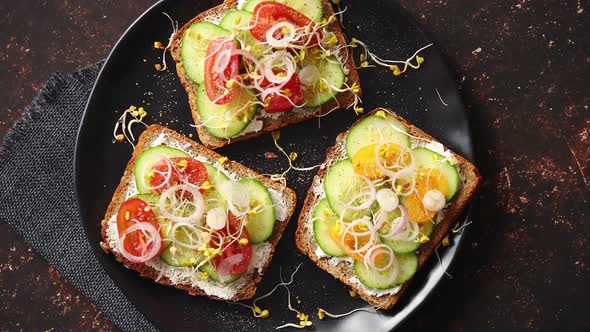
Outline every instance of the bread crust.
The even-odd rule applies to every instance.
[[[286,220],[276,220],[272,236],[268,240],[272,246],[270,257],[258,273],[254,272],[245,274],[242,278],[248,278],[248,281],[233,298],[227,299],[207,295],[203,289],[187,284],[175,284],[165,276],[161,276],[157,270],[145,264],[131,262],[110,247],[107,237],[107,231],[108,221],[117,214],[120,206],[126,199],[128,187],[132,184],[133,168],[136,161],[141,152],[150,147],[151,143],[162,133],[185,146],[187,151],[193,152],[197,155],[206,159],[213,165],[222,156],[179,134],[174,131],[159,125],[151,125],[142,133],[134,150],[132,157],[129,161],[119,184],[108,207],[104,218],[101,222],[101,229],[102,239],[101,246],[105,252],[113,254],[116,260],[122,263],[125,267],[137,271],[142,277],[151,279],[161,284],[175,287],[186,291],[192,295],[202,295],[219,300],[230,300],[237,301],[252,298],[261,279],[269,265],[277,245],[292,215],[296,205],[296,194],[292,189],[283,187],[280,183],[271,180],[236,162],[228,160],[221,167],[224,172],[235,174],[241,178],[250,177],[255,178],[268,188],[281,192],[286,205]]]
[[[208,148],[214,149],[237,142],[260,136],[266,133],[325,114],[334,109],[340,109],[353,103],[355,99],[355,94],[349,91],[338,94],[336,98],[312,110],[289,111],[281,113],[275,118],[266,117],[259,119],[263,121],[263,126],[260,131],[247,133],[230,139],[220,139],[210,134],[202,124],[198,112],[195,92],[198,86],[188,78],[184,69],[180,50],[182,37],[184,33],[192,24],[203,21],[206,17],[218,15],[237,8],[237,0],[227,0],[223,3],[199,14],[181,27],[172,40],[171,47],[171,54],[175,62],[178,76],[187,94],[192,115],[200,141]],[[360,88],[360,79],[351,55],[346,47],[341,51],[347,53],[342,56],[346,59],[345,66],[348,71],[346,82],[351,87],[355,82]],[[329,26],[336,36],[341,45],[347,44],[347,40],[341,29],[340,24],[336,21]],[[322,0],[325,18],[335,13],[334,12],[329,0]],[[357,93],[359,97],[362,96],[362,90]]]
[[[387,295],[375,296],[367,294],[364,289],[349,280],[355,275],[352,264],[344,262],[332,267],[328,262],[328,257],[318,257],[315,253],[317,245],[313,236],[313,229],[307,229],[314,226],[311,222],[311,213],[322,197],[316,194],[323,191],[323,180],[329,167],[339,160],[346,157],[344,145],[348,131],[344,131],[337,136],[335,145],[328,149],[324,165],[315,176],[304,202],[302,210],[299,216],[296,234],[296,244],[299,250],[306,255],[319,267],[332,275],[354,291],[370,304],[383,309],[390,309],[395,305],[412,282],[413,278],[404,283],[398,293],[394,295]],[[445,146],[445,150],[449,150],[457,160],[461,179],[461,185],[454,197],[451,205],[444,209],[443,219],[436,225],[429,241],[421,246],[418,251],[419,263],[419,269],[423,267],[433,253],[454,224],[459,215],[474,196],[477,189],[481,182],[481,176],[473,164]],[[418,137],[437,142],[434,138],[390,110],[377,108],[355,122],[353,126],[366,117],[375,113],[379,110],[384,110],[393,115],[408,128],[410,134]]]

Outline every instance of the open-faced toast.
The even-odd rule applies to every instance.
[[[322,199],[326,196],[325,189],[326,176],[330,168],[343,159],[347,158],[347,137],[351,129],[338,135],[335,145],[327,151],[326,161],[313,180],[299,217],[296,238],[296,244],[300,251],[307,255],[319,267],[332,275],[353,290],[369,303],[380,308],[388,309],[394,306],[408,287],[412,279],[409,275],[407,280],[388,289],[372,289],[361,282],[356,274],[357,265],[362,265],[347,255],[340,257],[329,257],[318,244],[315,231],[317,215],[314,211]],[[458,188],[451,200],[446,202],[443,209],[437,214],[433,229],[427,236],[417,236],[415,240],[424,244],[414,246],[408,251],[415,259],[414,268],[418,269],[424,265],[451,229],[457,222],[457,218],[468,202],[472,199],[481,180],[478,172],[474,165],[457,154],[447,149],[432,137],[409,123],[404,119],[387,110],[377,109],[358,121],[355,125],[369,117],[386,116],[394,118],[407,128],[407,135],[411,140],[411,148],[417,146],[435,146],[438,154],[445,154],[445,160],[452,160],[452,164],[459,174]],[[358,167],[358,162],[352,158],[352,164]],[[341,244],[336,246],[336,251],[340,250]],[[345,219],[336,215],[336,219]]]
[[[143,277],[154,280],[161,284],[168,285],[185,290],[192,295],[204,295],[214,299],[233,300],[241,300],[250,298],[255,294],[256,288],[269,264],[277,244],[293,212],[296,202],[295,193],[290,189],[261,175],[250,169],[236,162],[227,160],[218,154],[171,130],[159,125],[151,125],[141,135],[105,215],[102,221],[102,239],[101,246],[105,252],[113,254],[116,259],[127,267],[138,272]],[[183,267],[176,267],[166,264],[161,258],[157,257],[147,262],[134,262],[121,255],[117,220],[117,215],[122,204],[132,197],[137,197],[137,182],[134,176],[134,168],[141,154],[148,149],[162,146],[182,150],[192,158],[211,165],[219,172],[232,181],[240,179],[255,179],[267,189],[272,199],[275,220],[271,227],[273,232],[262,243],[252,246],[252,259],[247,271],[236,280],[225,284],[202,277],[202,272],[194,268],[198,263]],[[158,216],[161,225],[162,217]]]
[[[345,76],[341,92],[333,90],[333,96],[319,106],[297,108],[277,113],[266,113],[260,105],[249,124],[238,133],[227,137],[220,137],[220,135],[213,135],[207,127],[199,108],[198,93],[199,86],[206,83],[197,84],[187,73],[187,67],[183,61],[182,50],[183,36],[189,33],[189,29],[197,23],[204,22],[212,22],[218,24],[223,16],[230,11],[235,10],[238,6],[238,0],[227,0],[223,3],[199,14],[180,28],[171,41],[171,53],[175,61],[178,76],[187,93],[191,111],[197,130],[200,141],[209,148],[217,148],[235,142],[244,140],[261,135],[268,132],[315,117],[340,108],[346,108],[353,105],[357,97],[361,95],[360,84],[358,74],[347,47],[339,47],[337,58]],[[335,36],[336,40],[332,42],[336,47],[346,45],[347,41],[341,30],[337,19],[332,19],[325,23],[327,30]],[[334,13],[331,3],[327,0],[319,0],[323,9],[323,18],[333,17]],[[305,58],[310,59],[315,55],[309,53]],[[205,34],[197,38],[208,38]],[[326,89],[320,86],[315,89]],[[297,1],[289,1],[293,3]]]

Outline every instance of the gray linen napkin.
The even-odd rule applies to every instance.
[[[49,81],[5,138],[0,150],[0,222],[11,224],[31,245],[51,263],[119,327],[126,331],[156,331],[155,327],[134,307],[110,278],[96,259],[87,240],[78,212],[74,188],[73,158],[77,131],[87,99],[103,63],[101,62],[69,75],[55,74]]]

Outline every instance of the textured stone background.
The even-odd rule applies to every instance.
[[[402,4],[430,34],[446,55],[467,106],[475,142],[477,163],[485,180],[473,217],[474,221],[458,258],[450,271],[454,277],[443,282],[422,308],[404,325],[403,330],[427,331],[437,329],[457,331],[490,330],[590,330],[586,296],[589,292],[590,174],[590,50],[588,1],[567,1],[519,0],[490,2],[463,0],[450,1],[402,0]],[[83,1],[77,0],[46,1],[21,0],[0,3],[0,76],[0,133],[2,137],[52,72],[69,72],[104,58],[127,26],[151,4],[151,0],[120,1],[112,0]],[[112,324],[86,299],[25,243],[9,226],[0,225],[0,330],[114,330]]]

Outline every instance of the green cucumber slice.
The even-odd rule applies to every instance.
[[[184,33],[181,42],[181,57],[184,70],[187,76],[193,81],[198,84],[204,83],[204,63],[208,45],[212,39],[229,35],[229,31],[209,22],[202,21],[191,25]]]
[[[298,11],[306,16],[316,23],[320,22],[323,16],[323,4],[321,0],[278,0],[276,1],[286,5]]]
[[[332,88],[339,89],[343,87],[346,77],[341,64],[337,58],[333,56],[327,57],[329,58],[315,59],[310,53],[305,59],[303,63],[303,67],[310,66],[315,66],[315,67],[319,73],[319,78],[317,82],[311,86],[303,86],[304,97],[306,101],[305,107],[310,108],[317,107],[335,98],[338,92]]]
[[[358,211],[346,210],[345,206],[354,196],[358,194],[360,189],[366,187],[366,183],[355,172],[352,163],[350,159],[345,159],[336,163],[329,168],[324,180],[324,190],[330,206],[338,218],[343,215],[344,219],[356,219],[370,214],[370,208]],[[355,203],[360,205],[360,202]]]
[[[390,247],[397,254],[402,254],[415,252],[421,245],[421,243],[417,241],[406,241],[392,240],[381,238],[382,242]],[[424,225],[421,231],[425,236],[429,236],[432,233],[434,226],[432,222],[428,221]]]
[[[456,167],[450,164],[445,158],[445,157],[433,151],[426,148],[417,148],[413,150],[413,154],[419,168],[433,168],[435,167],[441,170],[448,182],[448,192],[446,196],[447,202],[450,201],[457,191],[460,184],[460,177]]]
[[[240,42],[237,44],[243,49],[250,45],[250,52],[257,57],[263,53],[263,51],[267,49],[266,45],[262,44],[252,35],[250,31],[244,28],[249,27],[252,16],[251,12],[243,10],[232,10],[225,15],[220,22],[221,27],[230,31],[235,31],[235,39]]]
[[[367,145],[379,143],[387,141],[392,141],[405,147],[410,148],[410,139],[407,133],[407,127],[391,115],[385,113],[385,118],[373,114],[365,118],[351,128],[346,138],[346,151],[349,158],[353,157],[357,151]]]
[[[242,9],[249,12],[253,12],[255,7],[261,2],[267,1],[272,2],[274,2],[274,0],[250,0],[245,3]]]
[[[196,100],[198,112],[202,122],[209,133],[216,137],[224,139],[234,137],[244,130],[252,119],[256,111],[256,105],[255,107],[256,98],[246,90],[241,89],[236,91],[229,103],[221,105],[215,104],[209,99],[205,90],[205,85],[203,84],[197,88],[196,95]]]
[[[178,267],[183,267],[192,266],[199,263],[203,258],[203,256],[198,254],[197,251],[178,245],[173,244],[169,246],[161,253],[160,258],[162,261],[171,266]]]
[[[396,258],[399,268],[398,274],[394,282],[390,283],[383,282],[389,278],[387,278],[388,274],[393,273],[393,268],[382,272],[372,271],[366,268],[362,262],[355,261],[354,266],[355,272],[360,281],[369,288],[374,289],[389,289],[402,284],[411,278],[416,272],[418,268],[418,256],[412,252],[407,254],[396,254]]]
[[[134,166],[133,171],[138,192],[141,194],[150,193],[146,186],[147,179],[146,178],[147,174],[153,166],[155,164],[164,158],[183,157],[191,157],[188,154],[180,150],[163,145],[158,145],[160,146],[151,147],[143,151],[138,157]]]
[[[213,264],[209,263],[207,263],[201,267],[202,272],[206,272],[208,274],[208,278],[215,281],[220,282],[222,282],[219,277]],[[241,277],[241,274],[231,274],[228,278],[227,280],[223,281],[223,283],[230,283],[235,281]]]
[[[169,235],[168,240],[171,244],[160,254],[160,259],[170,266],[181,267],[192,266],[197,264],[201,262],[203,258],[196,250],[185,247],[179,244],[175,244],[170,240],[171,236],[171,231],[168,231]],[[190,242],[189,236],[185,230],[183,230],[179,227],[176,231],[176,239],[182,242]],[[169,222],[171,227],[172,223],[173,222]]]
[[[248,221],[246,228],[249,234],[251,243],[256,244],[260,243],[268,239],[273,233],[275,222],[275,211],[270,193],[266,187],[257,180],[252,178],[245,178],[238,181],[240,183],[245,186],[250,196],[251,204],[252,208],[259,205],[261,209],[259,212],[248,215]]]
[[[330,235],[330,228],[333,227],[337,220],[336,216],[330,207],[327,198],[322,198],[314,210],[312,216],[314,221],[313,225],[314,235],[316,242],[323,252],[330,256],[337,257],[343,257],[347,255],[332,238]]]
[[[222,172],[213,166],[207,163],[203,163],[207,169],[208,175],[208,181],[212,188],[203,192],[203,196],[205,203],[205,211],[209,211],[215,208],[220,207],[225,208],[226,206],[225,201],[221,195],[218,188],[219,188],[222,182],[230,180],[223,172]]]

